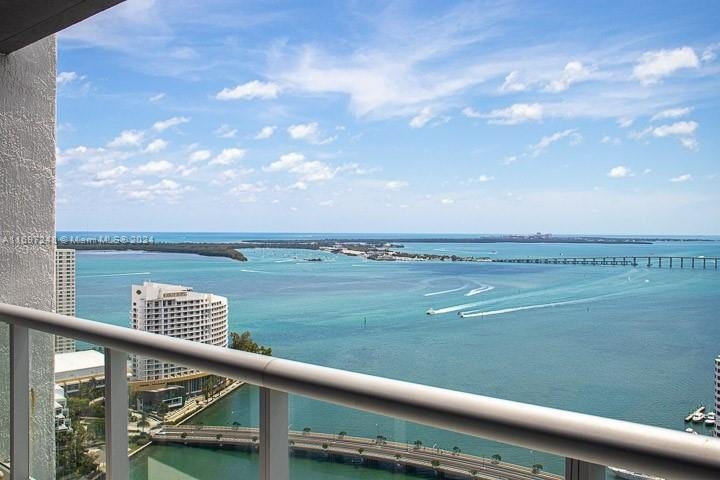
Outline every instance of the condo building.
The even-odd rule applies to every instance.
[[[131,328],[158,334],[217,346],[226,347],[228,340],[228,303],[225,297],[212,294],[195,292],[189,287],[149,282],[144,282],[143,285],[132,285]],[[131,355],[132,379],[138,381],[158,380],[193,374],[196,370],[140,355]]]
[[[56,253],[55,286],[55,312],[64,315],[75,316],[76,299],[75,284],[75,277],[76,273],[75,262],[75,250],[57,248]],[[75,351],[75,342],[73,339],[55,335],[54,346],[55,353],[66,353]]]

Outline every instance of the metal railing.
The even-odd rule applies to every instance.
[[[29,330],[36,330],[78,339],[105,347],[106,403],[107,479],[115,480],[128,478],[127,437],[127,390],[126,361],[128,353],[140,354],[173,362],[210,373],[243,381],[260,387],[260,480],[288,480],[288,394],[296,394],[335,404],[566,457],[565,478],[569,480],[605,480],[605,464],[670,479],[720,479],[720,440],[667,429],[483,396],[227,349],[62,315],[0,303],[0,321],[10,324],[11,424],[10,428],[12,480],[29,479]]]

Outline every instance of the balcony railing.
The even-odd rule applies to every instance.
[[[127,479],[129,470],[127,428],[127,354],[134,353],[173,362],[210,373],[243,381],[260,387],[260,480],[288,480],[288,394],[296,394],[332,403],[565,457],[565,478],[569,480],[605,480],[605,464],[670,479],[720,479],[720,440],[667,429],[433,387],[227,349],[27,308],[0,303],[0,321],[10,324],[11,423],[10,427],[11,479],[29,479],[29,330],[36,330],[78,339],[105,347],[106,411],[106,458],[107,478],[111,480]]]

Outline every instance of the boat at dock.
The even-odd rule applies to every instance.
[[[706,407],[704,405],[700,405],[697,409],[689,413],[685,418],[685,423],[689,422],[694,421],[693,418],[698,415],[703,415],[703,413]]]
[[[620,468],[616,467],[608,466],[608,470],[618,478],[629,480],[666,480],[660,477],[650,475],[634,472]]]

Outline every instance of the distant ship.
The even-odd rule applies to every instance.
[[[612,473],[618,478],[629,480],[666,480],[662,478],[655,476],[643,474],[626,470],[621,468],[608,466],[608,470]]]

